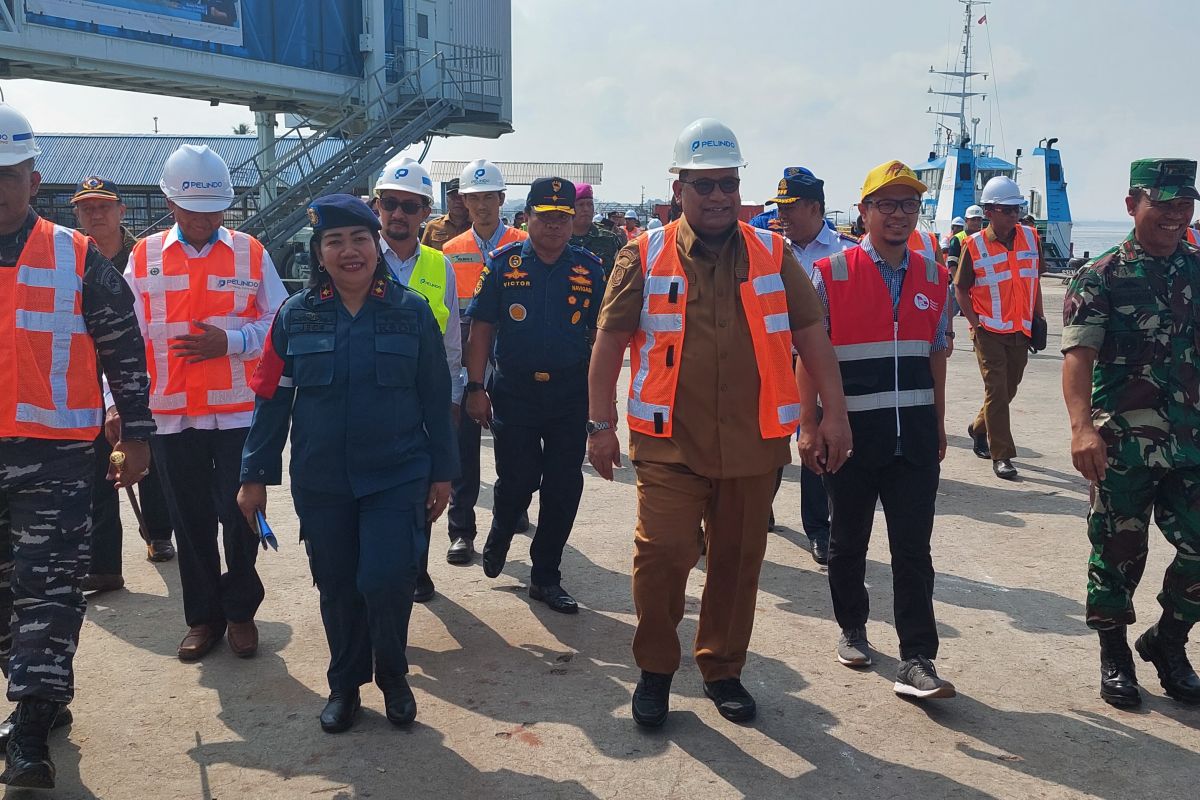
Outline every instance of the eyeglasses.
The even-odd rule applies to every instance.
[[[706,178],[702,178],[690,181],[679,181],[686,185],[690,185],[699,195],[706,196],[711,194],[715,188],[719,187],[722,193],[728,195],[737,192],[740,186],[741,179],[737,177],[727,177],[717,180]]]
[[[389,213],[394,212],[398,209],[407,215],[414,215],[420,212],[424,207],[424,203],[413,200],[399,200],[389,197],[382,197],[378,199],[378,206]]]
[[[1008,216],[1019,216],[1022,207],[1014,205],[989,205],[984,208],[993,213],[999,213]]]
[[[900,201],[887,199],[881,200],[871,200],[865,201],[865,205],[872,206],[882,214],[887,215],[893,214],[898,210],[910,215],[916,213],[920,210],[921,201],[915,198],[911,198]]]

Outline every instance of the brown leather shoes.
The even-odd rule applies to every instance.
[[[259,641],[257,627],[252,619],[246,622],[229,622],[226,635],[231,649],[238,658],[250,658],[256,654]]]
[[[207,654],[221,639],[223,634],[211,625],[203,624],[191,627],[178,648],[178,658],[182,661],[195,661]]]

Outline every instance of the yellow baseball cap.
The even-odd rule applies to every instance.
[[[928,190],[927,186],[919,180],[911,168],[902,162],[894,160],[878,165],[868,173],[861,189],[860,199],[864,199],[876,192],[891,185],[900,185],[910,187],[922,195]]]

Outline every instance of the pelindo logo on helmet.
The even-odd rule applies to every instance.
[[[222,189],[224,185],[223,181],[184,181],[181,188],[185,191],[192,189]]]
[[[474,176],[476,179],[483,178],[487,171],[484,168],[480,168],[475,171]]]
[[[737,147],[736,143],[730,140],[694,140],[690,149],[694,152],[701,147],[708,148],[725,148],[734,149]]]
[[[399,179],[405,177],[409,174],[409,168],[398,168],[395,172],[395,178]]]

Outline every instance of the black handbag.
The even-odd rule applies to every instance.
[[[1036,316],[1032,318],[1029,348],[1030,352],[1037,353],[1047,348],[1048,326],[1045,318]]]

